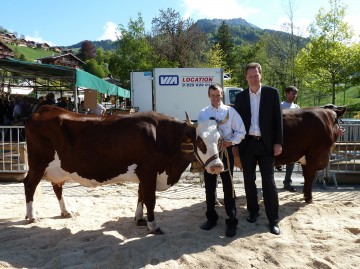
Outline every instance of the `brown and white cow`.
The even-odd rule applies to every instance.
[[[284,137],[282,154],[275,158],[275,165],[280,165],[298,161],[305,156],[306,165],[302,163],[302,167],[304,179],[304,188],[303,190],[305,201],[312,202],[312,185],[317,171],[327,167],[332,148],[334,144],[337,140],[341,132],[338,122],[338,120],[346,111],[346,107],[338,107],[331,105],[327,105],[322,107],[318,107],[297,109],[287,109],[283,110],[283,137]]]
[[[156,225],[154,216],[155,200],[155,191],[160,190],[165,190],[179,181],[181,175],[191,162],[195,160],[195,155],[202,162],[209,173],[220,173],[223,169],[223,164],[219,158],[218,145],[220,137],[216,126],[221,123],[210,120],[193,124],[188,117],[186,123],[155,112],[137,113],[125,116],[95,116],[73,113],[54,106],[43,106],[27,119],[25,125],[25,133],[27,145],[29,170],[24,182],[27,210],[27,217],[32,221],[36,221],[37,217],[33,208],[33,199],[36,188],[42,178],[52,182],[54,191],[59,202],[62,216],[69,217],[70,213],[67,209],[62,191],[62,186],[66,180],[73,180],[85,186],[92,187],[126,181],[139,182],[138,201],[135,218],[139,225],[147,225],[150,233],[162,234],[161,229]],[[147,223],[143,218],[143,203],[147,209]]]

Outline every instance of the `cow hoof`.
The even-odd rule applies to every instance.
[[[164,234],[164,232],[159,228],[157,228],[157,229],[153,231],[149,231],[149,234],[160,235]]]
[[[71,218],[76,215],[68,212],[64,212],[66,213],[61,213],[61,217],[64,218]]]
[[[312,198],[309,198],[305,197],[305,202],[309,204],[312,203]]]
[[[27,216],[25,216],[26,221],[27,219],[28,224],[35,223],[41,222],[40,221],[40,219],[36,218],[30,218]]]
[[[147,226],[147,221],[144,219],[138,219],[136,223],[137,226]]]

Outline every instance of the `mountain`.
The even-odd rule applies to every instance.
[[[196,23],[200,29],[206,33],[207,33],[211,32],[215,30],[221,25],[223,21],[230,26],[238,26],[251,27],[257,29],[261,29],[255,25],[252,24],[241,18],[235,18],[233,19],[201,19],[196,22]]]
[[[288,38],[290,34],[285,32],[272,30],[268,29],[262,29],[255,25],[250,23],[245,20],[241,18],[235,18],[231,19],[201,19],[195,22],[198,27],[213,40],[217,30],[224,20],[229,27],[230,32],[236,45],[248,44],[252,44],[259,41],[260,37],[266,33],[273,34],[278,34],[282,38]],[[92,41],[96,48],[102,47],[105,50],[111,50],[116,49],[116,42],[109,40],[103,40],[101,41]],[[83,41],[78,43],[65,48],[72,49],[79,49]],[[306,44],[309,40],[299,37],[301,41],[302,45]]]
[[[94,47],[98,48],[102,47],[105,50],[112,50],[116,49],[116,43],[114,41],[108,40],[103,40],[99,41],[90,41],[96,46]],[[76,44],[69,46],[68,46],[65,48],[72,49],[79,49],[81,46],[83,41],[86,41],[84,40]]]

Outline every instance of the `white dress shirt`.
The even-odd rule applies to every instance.
[[[255,93],[254,93],[249,89],[250,102],[251,110],[251,122],[249,130],[249,135],[260,136],[261,136],[261,134],[259,124],[259,110],[260,106],[261,90],[261,84],[259,90]]]
[[[237,113],[235,109],[222,103],[217,109],[211,105],[201,110],[198,117],[198,121],[207,120],[212,117],[216,119],[214,120],[220,121],[225,119],[228,111],[229,111],[229,119],[225,124],[219,125],[218,129],[220,134],[221,138],[234,144],[239,144],[246,134],[245,126],[244,125],[241,116]]]

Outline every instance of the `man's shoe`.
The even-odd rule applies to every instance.
[[[256,222],[258,217],[259,217],[259,213],[255,213],[257,214],[250,214],[247,219],[247,220],[249,223],[253,223]]]
[[[207,220],[207,221],[200,226],[201,229],[206,230],[210,230],[214,227],[216,226],[216,222],[211,222]]]
[[[225,220],[226,224],[226,229],[225,233],[226,237],[232,237],[236,235],[236,232],[238,221],[236,218],[230,218]]]
[[[290,184],[285,184],[284,187],[285,190],[292,192],[297,192],[296,188],[294,187]]]
[[[273,225],[270,225],[270,231],[272,234],[279,235],[280,234],[280,230],[277,224]]]
[[[226,237],[234,237],[236,235],[236,231],[237,227],[234,225],[228,225],[227,224],[225,233]]]

